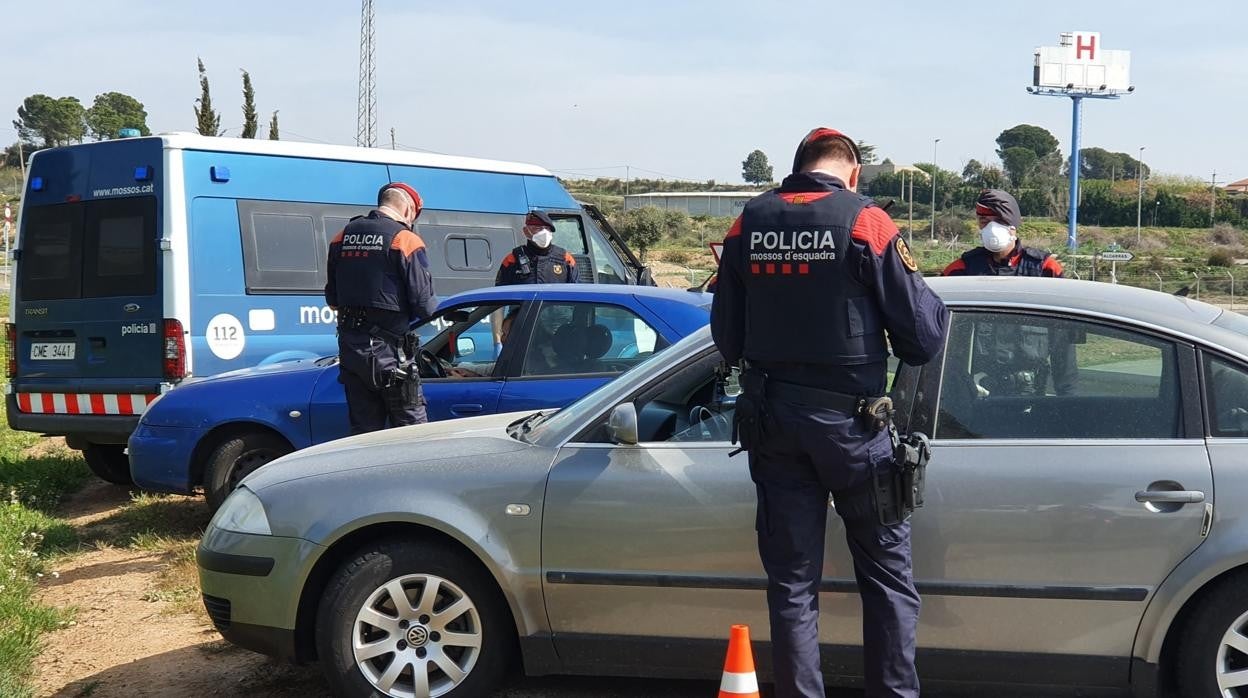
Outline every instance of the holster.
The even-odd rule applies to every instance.
[[[766,374],[756,368],[744,367],[740,374],[741,393],[737,396],[733,418],[731,443],[740,445],[728,455],[733,456],[756,447],[762,440],[766,434],[767,413],[766,408]]]
[[[893,462],[887,467],[876,469],[872,475],[872,494],[880,524],[891,526],[907,521],[912,513],[924,504],[926,466],[930,458],[930,448],[926,435],[917,432],[902,437],[890,423],[889,427],[893,448]]]

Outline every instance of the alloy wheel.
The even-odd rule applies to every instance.
[[[352,628],[352,646],[357,667],[365,678],[378,691],[394,698],[437,698],[451,692],[468,677],[480,657],[482,645],[482,628],[479,612],[472,600],[454,583],[444,578],[425,574],[413,574],[392,579],[375,590],[359,610]]]

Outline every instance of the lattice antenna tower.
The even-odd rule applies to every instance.
[[[377,136],[377,109],[375,63],[375,24],[373,0],[362,0],[361,19],[360,54],[356,145],[374,148]]]

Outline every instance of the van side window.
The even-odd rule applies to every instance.
[[[494,266],[491,251],[490,241],[484,237],[456,235],[446,237],[446,254],[448,265],[452,270],[491,270]]]
[[[323,287],[325,260],[328,248],[323,235],[318,233],[312,216],[263,212],[254,212],[248,217],[250,225],[243,226],[245,274],[248,292],[297,291],[313,292]]]

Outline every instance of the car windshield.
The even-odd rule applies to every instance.
[[[555,413],[538,417],[531,415],[512,426],[518,426],[523,423],[524,428],[511,429],[512,436],[531,443],[543,442],[547,437],[557,439],[567,431],[578,427],[590,416],[604,409],[621,394],[629,394],[642,384],[651,379],[661,366],[671,366],[682,357],[690,356],[710,342],[709,328],[703,328],[667,348],[658,351],[617,378]]]

